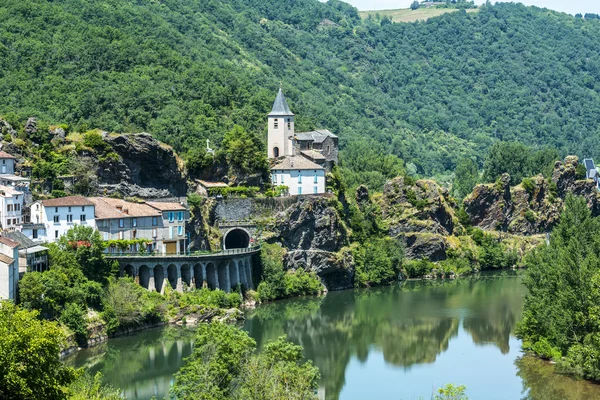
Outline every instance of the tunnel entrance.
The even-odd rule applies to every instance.
[[[224,239],[224,247],[227,251],[227,249],[243,248],[248,248],[250,243],[250,237],[247,231],[239,228],[236,228],[229,231],[226,235]]]

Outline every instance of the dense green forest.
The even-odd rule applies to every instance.
[[[184,153],[204,145],[208,137],[218,148],[224,135],[237,124],[266,138],[265,119],[281,80],[300,129],[327,128],[340,136],[343,162],[350,181],[383,181],[405,166],[409,172],[430,176],[452,171],[460,158],[472,158],[480,168],[488,148],[496,141],[517,141],[537,148],[556,147],[562,155],[599,156],[600,140],[596,115],[600,113],[599,79],[600,75],[600,23],[547,10],[508,3],[483,6],[478,13],[455,12],[423,22],[395,24],[386,18],[361,20],[356,9],[340,1],[301,0],[290,2],[271,0],[3,0],[0,5],[0,115],[20,127],[28,116],[36,116],[48,124],[69,123],[74,130],[149,131]]]

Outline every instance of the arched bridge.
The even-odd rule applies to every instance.
[[[163,293],[167,285],[178,291],[183,291],[184,287],[193,288],[207,287],[213,289],[219,289],[229,292],[239,284],[243,284],[246,288],[253,289],[252,256],[260,252],[260,246],[247,247],[243,248],[233,248],[216,253],[192,255],[146,255],[136,254],[110,255],[106,259],[119,261],[121,276],[131,276],[142,286],[149,290]]]

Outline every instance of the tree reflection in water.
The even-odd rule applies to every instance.
[[[346,367],[353,356],[364,362],[373,348],[380,350],[388,364],[408,369],[416,365],[433,363],[439,354],[447,350],[451,339],[457,335],[461,322],[476,344],[494,344],[504,355],[509,349],[509,337],[519,317],[525,287],[520,286],[520,279],[504,279],[497,275],[490,277],[461,279],[453,281],[411,281],[389,287],[329,293],[325,298],[290,300],[261,306],[247,315],[245,327],[260,346],[282,334],[287,334],[288,338],[304,347],[306,357],[313,360],[322,372],[322,384],[325,388],[328,398],[337,398],[344,384]]]

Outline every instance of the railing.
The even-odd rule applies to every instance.
[[[224,250],[217,252],[207,252],[177,253],[159,253],[147,252],[139,253],[141,252],[113,253],[109,253],[105,255],[108,258],[119,258],[136,257],[159,258],[188,257],[192,258],[205,257],[213,257],[233,255],[253,253],[259,251],[261,247],[259,244],[248,248],[237,248]]]

